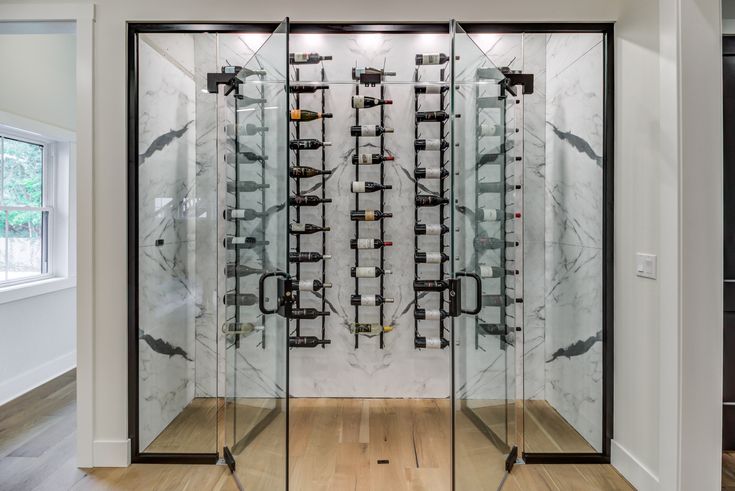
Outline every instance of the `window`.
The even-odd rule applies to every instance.
[[[50,149],[48,145],[11,134],[0,134],[0,287],[8,285],[41,279],[49,274],[49,238],[50,222],[53,209],[50,202],[49,172],[47,172],[47,163]]]

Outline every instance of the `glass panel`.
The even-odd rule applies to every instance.
[[[2,204],[8,206],[28,206],[41,207],[43,203],[42,185],[43,181],[43,146],[36,144],[20,141],[4,137],[3,142],[2,197]]]
[[[44,220],[44,212],[38,211],[8,211],[7,216],[7,258],[8,264],[7,279],[11,281],[24,279],[42,274],[42,235]]]
[[[216,453],[219,446],[217,441],[218,309],[221,301],[217,289],[217,251],[220,247],[216,233],[219,214],[216,189],[217,176],[216,125],[217,96],[206,92],[207,73],[217,71],[215,36],[204,33],[149,33],[139,35],[138,205],[139,406],[138,451],[154,453]]]
[[[509,451],[515,444],[515,359],[514,352],[516,279],[505,271],[516,269],[514,227],[518,226],[513,219],[514,159],[509,151],[513,145],[506,136],[512,131],[513,113],[507,110],[516,102],[505,90],[504,76],[459,24],[454,23],[452,104],[453,200],[455,207],[452,214],[454,272],[474,273],[481,277],[482,308],[479,315],[464,314],[454,319],[454,353],[455,485],[458,490],[485,489],[500,483],[505,475],[504,462]],[[476,296],[476,283],[466,276],[463,280],[464,309],[472,310]]]
[[[258,278],[264,272],[287,271],[287,237],[288,209],[285,205],[288,194],[287,166],[288,116],[287,84],[288,24],[287,19],[271,35],[242,68],[237,77],[243,82],[229,95],[224,116],[224,137],[219,151],[224,154],[221,184],[226,210],[242,210],[239,218],[222,222],[221,234],[224,240],[241,239],[244,246],[224,249],[220,257],[221,265],[233,273],[223,280],[227,294],[237,295],[238,304],[225,305],[223,323],[226,334],[225,401],[225,458],[233,458],[236,466],[233,475],[246,490],[286,489],[287,382],[287,320],[279,315],[261,315],[258,308]],[[265,301],[271,306],[276,300],[275,281],[268,280]]]
[[[7,246],[8,244],[6,228],[7,224],[7,212],[3,210],[0,210],[0,281],[3,281],[7,279]]]

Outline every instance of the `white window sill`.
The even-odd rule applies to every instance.
[[[47,279],[25,283],[4,287],[0,287],[0,304],[12,302],[28,298],[46,294],[62,290],[76,287],[76,277],[56,277]]]

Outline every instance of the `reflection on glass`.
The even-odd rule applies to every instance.
[[[10,138],[2,138],[3,157],[2,161],[3,167],[0,173],[2,177],[2,198],[0,204],[7,206],[31,206],[40,207],[43,203],[43,146],[36,144],[20,141]]]
[[[40,275],[43,271],[42,260],[42,236],[44,221],[44,212],[14,211],[8,211],[6,224],[7,230],[7,260],[8,264],[7,275],[7,280],[18,280]]]

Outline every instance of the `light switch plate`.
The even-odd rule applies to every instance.
[[[652,254],[636,253],[636,274],[641,277],[653,279],[656,279],[657,273],[657,256]]]

